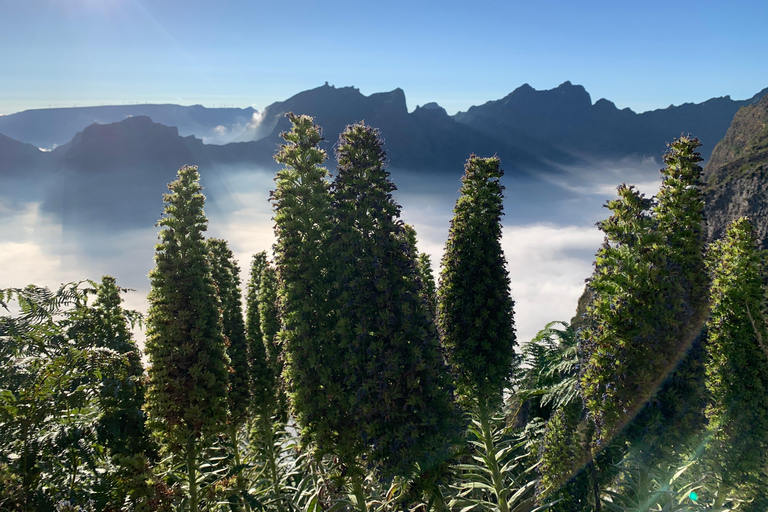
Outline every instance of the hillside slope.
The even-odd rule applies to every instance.
[[[704,171],[704,177],[706,184],[706,205],[705,210],[708,226],[708,236],[710,240],[722,237],[730,222],[742,216],[749,216],[755,227],[760,245],[764,249],[768,249],[768,95],[756,104],[743,107],[736,114],[731,125],[724,138],[715,148],[711,158]]]

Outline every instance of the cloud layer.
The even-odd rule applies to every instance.
[[[570,190],[570,201],[553,202],[553,197],[539,197],[508,184],[502,244],[508,264],[519,342],[527,341],[550,320],[571,320],[586,279],[591,273],[595,253],[603,238],[593,223],[609,213],[601,207],[606,199],[614,196],[617,183],[633,176],[647,182],[640,186],[647,193],[654,193],[659,185],[650,170],[657,166],[652,160],[638,163],[623,162],[606,172],[595,172],[584,182],[582,190]],[[126,306],[146,312],[149,287],[147,275],[153,264],[154,246],[157,240],[157,228],[153,226],[129,231],[88,230],[73,226],[63,226],[57,217],[43,213],[38,202],[19,203],[0,198],[0,287],[20,287],[32,283],[54,288],[65,282],[87,279],[99,280],[104,273],[116,276],[119,285],[137,290],[126,295]],[[252,255],[265,249],[270,257],[274,238],[269,192],[274,188],[274,173],[257,169],[230,169],[210,175],[203,174],[202,183],[212,199],[205,205],[209,223],[208,236],[227,239],[239,262],[244,292]],[[429,177],[394,172],[400,189],[393,194],[402,207],[402,219],[416,228],[420,250],[430,255],[437,279],[454,206],[460,185],[458,177]],[[515,212],[537,209],[551,212],[548,223]]]

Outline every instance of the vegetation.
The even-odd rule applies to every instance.
[[[163,218],[159,221],[161,242],[156,246],[155,267],[150,273],[151,291],[148,297],[150,304],[147,320],[146,352],[149,357],[149,383],[147,391],[147,411],[156,438],[166,452],[174,457],[182,456],[186,466],[186,483],[190,512],[198,511],[198,457],[209,438],[224,431],[227,421],[227,407],[229,360],[226,353],[219,301],[215,282],[212,278],[208,247],[203,236],[207,223],[203,210],[204,201],[196,167],[184,167],[178,171],[178,180],[168,185],[171,193],[164,196],[166,204]]]
[[[491,415],[500,405],[504,388],[508,386],[515,359],[514,353],[515,339],[513,316],[513,301],[510,295],[510,283],[501,244],[502,186],[499,180],[503,175],[498,158],[481,159],[473,155],[467,162],[462,180],[461,195],[456,204],[443,259],[438,300],[438,314],[437,321],[450,364],[458,379],[458,393],[465,404],[471,404]]]
[[[122,290],[112,277],[64,285],[56,291],[37,287],[0,290],[0,482],[0,510],[33,511],[273,510],[279,512],[393,511],[454,512],[729,511],[763,512],[768,506],[768,331],[765,316],[766,266],[748,219],[734,221],[724,239],[705,247],[696,139],[683,137],[669,146],[660,193],[650,199],[626,184],[607,205],[612,215],[598,226],[606,233],[589,286],[587,313],[574,324],[552,322],[516,352],[513,301],[500,240],[503,190],[499,159],[469,157],[436,287],[428,256],[418,253],[416,231],[401,222],[379,132],[361,123],[347,127],[336,146],[338,165],[333,181],[325,168],[321,129],[307,116],[289,115],[292,126],[275,158],[284,165],[272,194],[276,239],[272,262],[266,251],[253,256],[243,307],[238,265],[225,240],[205,239],[204,199],[196,167],[182,167],[166,196],[146,321],[146,369],[131,331],[144,319],[122,307]]]
[[[716,506],[722,506],[729,498],[743,493],[756,485],[765,484],[765,474],[761,474],[768,461],[768,403],[765,399],[768,388],[768,333],[763,315],[765,309],[764,264],[757,250],[752,227],[745,217],[732,222],[724,239],[715,243],[710,251],[710,271],[712,275],[712,308],[709,324],[707,375],[707,386],[712,397],[706,411],[711,439],[705,457],[721,478],[714,498]]]

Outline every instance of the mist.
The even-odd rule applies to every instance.
[[[515,321],[519,342],[528,341],[551,320],[569,320],[574,316],[577,301],[592,270],[594,255],[602,240],[602,234],[594,225],[610,213],[602,206],[615,195],[616,186],[625,181],[639,183],[639,188],[649,196],[658,190],[658,162],[647,160],[596,163],[590,168],[566,169],[546,187],[508,175],[501,179],[506,189],[502,245],[506,256],[515,306]],[[125,294],[125,307],[147,312],[148,274],[152,267],[158,227],[151,225],[139,228],[112,223],[108,219],[88,224],[67,221],[66,217],[43,209],[40,202],[0,195],[0,287],[21,287],[31,284],[55,288],[63,283],[85,279],[98,280],[105,274],[114,276],[120,286],[136,290]],[[271,260],[274,237],[269,191],[274,189],[274,170],[230,167],[212,170],[200,169],[203,192],[209,197],[205,210],[209,220],[207,236],[226,239],[239,262],[244,292],[252,254],[266,250]],[[417,229],[419,250],[430,255],[437,281],[454,205],[459,195],[461,172],[428,174],[393,168],[392,178],[398,188],[393,195],[402,208],[401,219]],[[162,212],[162,196],[158,194],[155,211]],[[569,181],[571,175],[584,177],[578,185]]]

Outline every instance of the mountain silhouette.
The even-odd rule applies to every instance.
[[[336,88],[327,84],[318,88],[302,92],[285,101],[272,104],[265,109],[259,127],[253,134],[254,139],[272,150],[281,143],[280,133],[291,128],[285,113],[307,114],[315,118],[315,122],[322,127],[326,141],[325,148],[333,159],[333,146],[347,125],[362,121],[379,129],[384,140],[391,167],[415,170],[428,170],[460,173],[468,156],[473,153],[483,156],[499,155],[512,172],[524,174],[528,168],[549,168],[542,158],[535,154],[531,145],[522,145],[517,142],[492,139],[472,128],[455,120],[435,103],[408,113],[405,95],[402,89],[365,96],[355,87]],[[567,155],[547,146],[550,159],[570,159]]]
[[[492,101],[456,114],[455,119],[493,137],[507,140],[519,137],[528,137],[542,142],[546,141],[556,148],[579,155],[622,157],[630,155],[657,156],[665,151],[667,143],[684,134],[691,133],[703,141],[702,156],[707,160],[715,145],[724,135],[739,107],[755,103],[768,92],[768,88],[743,101],[734,101],[729,96],[711,99],[699,104],[688,103],[638,114],[627,108],[619,109],[610,101],[602,98],[593,104],[590,95],[582,86],[566,81],[555,89],[539,91],[525,84],[500,100]]]
[[[158,199],[183,164],[200,165],[203,176],[222,176],[232,168],[238,171],[262,169],[272,172],[280,167],[272,158],[282,140],[280,133],[290,128],[286,113],[309,114],[324,130],[329,170],[334,171],[334,146],[345,126],[362,121],[381,130],[391,169],[436,179],[457,180],[469,155],[500,156],[510,193],[518,201],[530,197],[563,202],[577,194],[563,185],[566,174],[572,189],[586,163],[604,159],[662,155],[667,141],[689,132],[704,141],[703,155],[723,137],[739,107],[755,106],[768,89],[747,100],[737,101],[725,97],[637,114],[603,99],[593,102],[584,87],[566,82],[552,90],[538,91],[525,84],[505,97],[450,116],[434,101],[409,112],[403,89],[365,96],[356,88],[324,85],[272,104],[259,113],[252,109],[210,109],[172,105],[144,105],[27,111],[0,118],[0,187],[4,196],[23,190],[25,198],[44,193],[43,208],[75,223],[127,226],[152,225],[160,217],[161,205]],[[216,145],[204,143],[205,134],[216,133],[247,140]],[[46,153],[36,148],[54,140],[61,145]],[[86,123],[65,142],[60,138],[80,123]],[[86,119],[118,117],[117,122],[91,123]],[[31,176],[46,176],[46,187],[37,187]],[[713,156],[713,163],[728,160],[721,152]],[[129,112],[148,111],[154,118]],[[157,119],[186,127],[169,126]],[[529,201],[518,207],[530,208]]]
[[[167,190],[167,184],[175,179],[177,169],[188,164],[210,166],[202,141],[191,136],[180,137],[176,128],[154,123],[149,117],[137,116],[116,123],[89,125],[70,142],[50,152],[57,165],[56,184],[46,196],[42,207],[47,211],[58,214],[67,222],[88,225],[105,223],[116,226],[153,225],[160,216],[162,204],[159,199]]]
[[[146,116],[158,123],[177,127],[182,135],[194,135],[209,142],[218,143],[231,141],[243,131],[256,112],[253,108],[207,108],[199,105],[185,106],[166,104],[146,104],[136,105],[98,106],[28,110],[0,117],[0,133],[17,140],[29,143],[42,148],[51,148],[69,142],[77,132],[94,123],[107,124],[121,121],[129,117]]]

